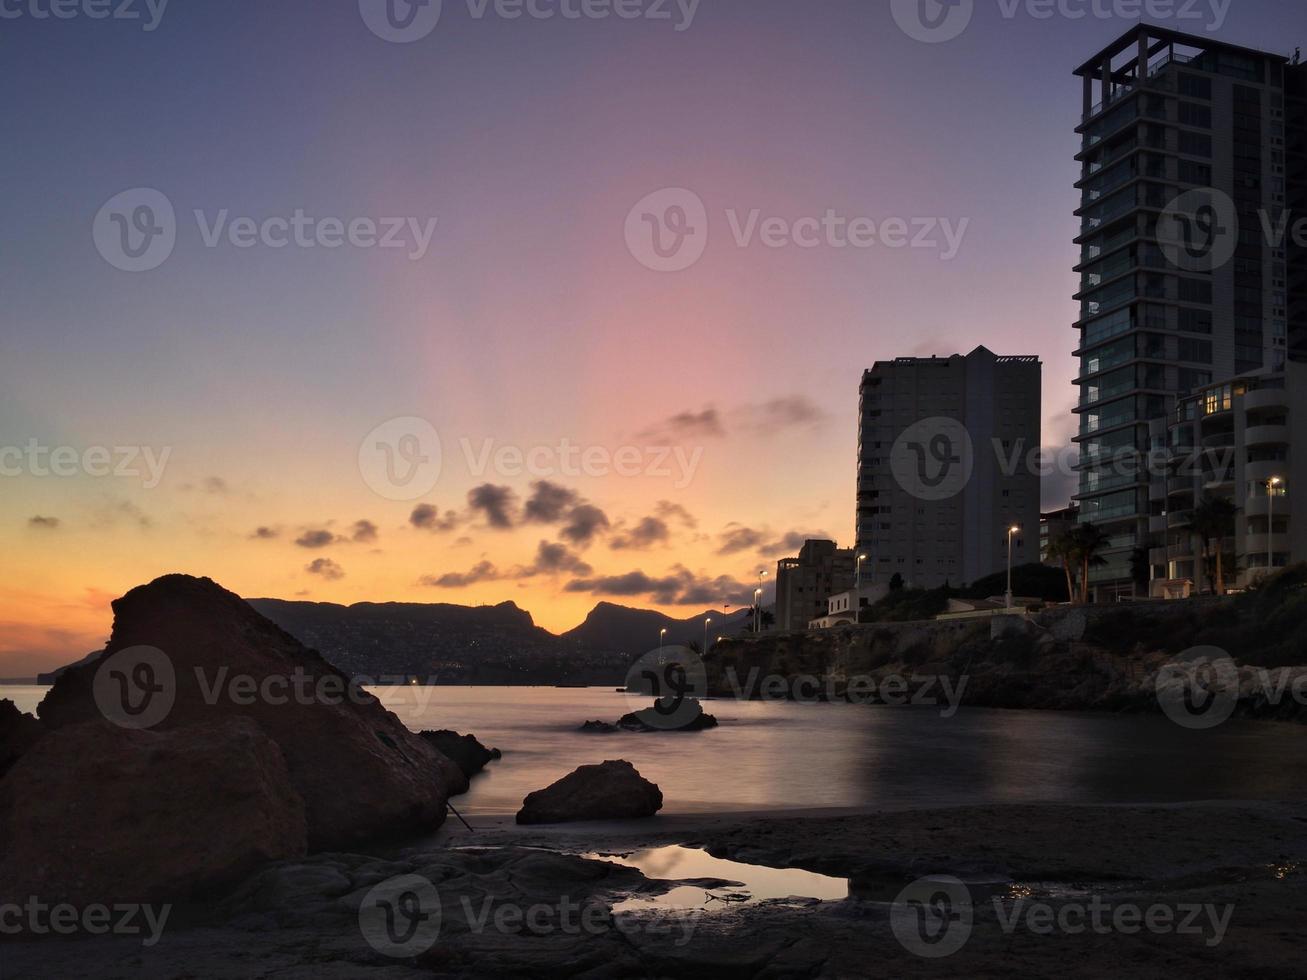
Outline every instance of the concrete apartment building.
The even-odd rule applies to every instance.
[[[1040,523],[1040,536],[1039,557],[1040,563],[1062,567],[1063,561],[1050,556],[1052,543],[1064,534],[1074,529],[1079,521],[1079,508],[1074,504],[1065,508],[1041,514]]]
[[[830,596],[853,588],[856,572],[856,558],[854,549],[839,549],[834,541],[813,539],[805,542],[797,558],[784,558],[777,563],[776,576],[775,626],[780,631],[806,630],[810,622],[826,615]]]
[[[1212,588],[1210,571],[1204,566],[1202,542],[1191,528],[1193,513],[1205,495],[1224,497],[1239,507],[1234,522],[1234,537],[1224,544],[1226,586],[1233,588],[1246,587],[1273,570],[1307,559],[1307,522],[1293,512],[1291,486],[1307,486],[1307,454],[1293,451],[1307,435],[1307,364],[1290,361],[1282,372],[1265,370],[1203,388],[1180,400],[1170,419],[1152,423],[1155,444],[1165,447],[1169,470],[1153,478],[1151,530],[1155,541],[1149,557],[1154,566],[1165,568],[1165,575],[1152,579],[1150,591],[1154,598],[1182,597]]]
[[[887,585],[897,572],[910,588],[966,584],[1007,568],[1009,527],[1021,528],[1012,538],[1014,566],[1038,560],[1040,475],[1030,458],[1040,447],[1042,365],[1036,356],[999,357],[982,346],[965,356],[901,358],[874,364],[861,381],[857,492],[857,554],[865,554],[863,585]]]
[[[1282,373],[1290,348],[1307,357],[1307,290],[1302,249],[1264,233],[1289,207],[1306,205],[1307,113],[1304,109],[1307,68],[1278,55],[1148,26],[1138,26],[1077,68],[1084,90],[1080,161],[1080,260],[1079,378],[1080,520],[1101,526],[1110,538],[1105,565],[1090,572],[1098,601],[1141,592],[1131,573],[1131,556],[1148,551],[1153,582],[1174,578],[1187,566],[1169,552],[1180,513],[1166,514],[1167,503],[1153,495],[1153,474],[1143,459],[1180,406],[1193,406],[1190,395],[1228,384],[1239,386],[1260,372]],[[1223,411],[1198,427],[1240,426]],[[1266,407],[1232,407],[1228,411],[1266,412]]]

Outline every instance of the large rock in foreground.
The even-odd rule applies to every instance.
[[[489,762],[500,759],[502,754],[498,748],[486,748],[474,735],[468,734],[464,735],[448,730],[419,732],[422,738],[457,765],[464,775],[469,778],[484,769]]]
[[[582,766],[546,788],[529,794],[516,817],[517,824],[541,824],[591,820],[633,819],[653,816],[662,807],[663,797],[657,785],[642,777],[632,764],[624,760],[615,760],[596,765]]]
[[[138,588],[113,603],[115,618],[111,639],[99,659],[72,667],[60,676],[38,710],[43,723],[56,730],[115,714],[103,705],[117,696],[139,713],[144,689],[154,690],[147,713],[118,718],[129,724],[149,722],[151,730],[163,731],[235,717],[254,719],[281,749],[292,786],[304,800],[309,846],[311,850],[345,850],[370,839],[430,830],[444,822],[447,797],[467,789],[467,779],[455,764],[403,725],[397,717],[321,657],[263,617],[239,597],[208,580],[172,574]],[[205,808],[204,780],[197,780],[190,804],[197,812]],[[163,653],[143,666],[139,647],[152,647]]]
[[[0,700],[0,778],[4,775],[22,755],[34,745],[44,732],[43,726],[35,717],[20,712],[14,702],[7,700]]]
[[[281,750],[251,719],[229,718],[167,731],[133,731],[102,721],[67,726],[46,736],[15,764],[0,784],[0,905],[37,896],[43,902],[76,904],[187,900],[241,879],[267,861],[299,857],[306,853],[305,805],[291,786]]]

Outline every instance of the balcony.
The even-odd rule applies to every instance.
[[[1248,427],[1245,434],[1245,444],[1250,447],[1254,446],[1277,445],[1287,445],[1289,441],[1289,430],[1288,425],[1264,425]]]
[[[1269,512],[1273,514],[1278,525],[1282,518],[1290,512],[1291,504],[1287,495],[1281,494],[1276,495],[1272,506],[1264,492],[1243,501],[1242,506],[1243,515],[1248,518],[1265,518]]]
[[[1192,523],[1193,517],[1193,511],[1189,510],[1178,510],[1170,512],[1167,516],[1167,527],[1171,530],[1187,528]]]
[[[1274,477],[1284,478],[1288,471],[1288,463],[1284,460],[1263,460],[1245,464],[1244,476],[1247,481],[1259,483],[1264,486],[1268,480]]]
[[[1243,405],[1246,411],[1252,411],[1264,409],[1288,409],[1289,405],[1288,393],[1284,389],[1262,388],[1245,393],[1243,397]]]

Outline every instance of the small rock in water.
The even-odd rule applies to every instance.
[[[582,766],[546,788],[529,794],[516,816],[517,824],[542,824],[589,820],[632,819],[653,816],[663,805],[662,793],[657,785],[642,777],[630,762],[623,760],[610,760],[598,765]]]

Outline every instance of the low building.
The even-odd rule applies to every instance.
[[[867,585],[832,595],[827,598],[827,614],[808,623],[808,629],[817,630],[858,623],[861,610],[873,605],[885,597],[889,591],[888,585]]]
[[[855,587],[856,563],[854,549],[839,549],[834,541],[811,539],[805,542],[796,558],[786,558],[778,561],[776,574],[775,627],[781,631],[795,631],[807,629],[811,621],[827,614],[828,596]]]
[[[1227,588],[1242,588],[1254,583],[1270,571],[1307,559],[1307,519],[1296,509],[1295,485],[1307,486],[1307,454],[1291,451],[1307,434],[1307,365],[1291,361],[1281,370],[1265,369],[1204,387],[1179,400],[1169,420],[1151,425],[1155,458],[1159,460],[1151,480],[1149,563],[1151,597],[1166,598],[1211,591],[1213,575],[1200,537],[1193,528],[1194,513],[1206,496],[1225,498],[1237,507],[1232,534],[1221,546]],[[1214,540],[1206,551],[1216,552]]]

